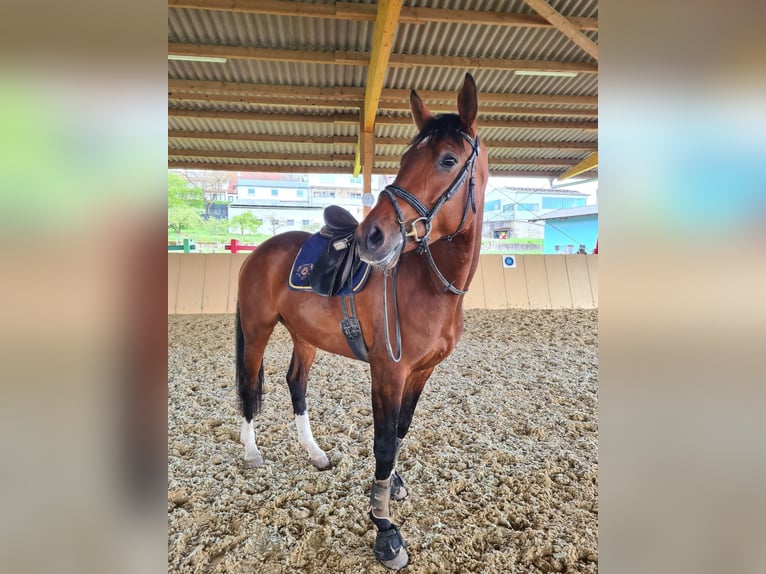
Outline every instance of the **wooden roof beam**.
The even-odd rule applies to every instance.
[[[343,51],[311,51],[296,49],[281,49],[203,44],[174,43],[168,42],[168,55],[175,55],[269,61],[338,65],[368,66],[371,55],[365,52]],[[574,62],[519,60],[512,59],[454,56],[441,56],[406,54],[390,54],[389,67],[411,67],[416,66],[467,69],[489,69],[510,71],[519,70],[588,73],[598,73],[598,65],[585,62]]]
[[[336,109],[341,108],[358,109],[363,107],[364,102],[360,100],[336,100],[329,98],[281,98],[269,96],[229,94],[215,94],[191,92],[168,92],[168,100],[176,102],[187,102],[236,103],[264,106],[283,107],[303,107],[315,109]],[[548,108],[529,106],[494,106],[485,103],[483,109],[483,115],[491,114],[514,115],[574,117],[596,119],[598,115],[597,109]],[[404,102],[380,101],[377,105],[377,110],[409,111],[409,104]],[[454,103],[431,103],[428,108],[435,113],[454,112]]]
[[[599,50],[597,45],[576,26],[552,7],[546,0],[524,0],[524,2],[536,11],[562,33],[597,61],[599,57]]]
[[[226,159],[243,159],[257,161],[270,161],[274,162],[287,161],[308,161],[316,163],[326,162],[330,163],[345,162],[353,163],[355,154],[300,154],[266,153],[255,151],[227,151],[186,149],[170,147],[168,151],[168,156],[183,157],[192,157]],[[533,158],[493,158],[489,157],[490,166],[519,165],[574,166],[579,161],[575,159]],[[398,163],[401,159],[399,155],[379,155],[374,157],[376,162],[385,163]]]
[[[596,152],[588,157],[559,176],[558,179],[563,180],[571,178],[597,168],[598,166],[598,153]]]
[[[319,136],[297,135],[263,134],[235,132],[213,132],[169,129],[168,138],[240,141],[252,141],[257,142],[311,144],[326,145],[355,144],[359,139],[355,136]],[[566,149],[592,151],[596,151],[598,147],[598,142],[577,142],[555,141],[548,142],[517,140],[501,140],[483,139],[482,142],[490,149]],[[392,138],[378,137],[375,142],[379,145],[391,145],[404,147],[410,144],[410,138]]]
[[[380,98],[389,61],[403,0],[378,0],[377,11],[372,43],[372,49],[368,65],[365,88],[364,105],[361,111],[361,118],[359,140],[357,152],[361,159],[364,193],[371,193],[371,178],[374,159],[374,131]],[[354,175],[357,175],[357,166],[355,162]]]
[[[336,2],[332,4],[310,4],[273,0],[168,0],[168,7],[246,13],[254,13],[293,17],[309,17],[342,20],[375,21],[376,16],[375,5],[344,2]],[[458,22],[470,24],[500,26],[537,27],[552,27],[545,18],[533,14],[416,7],[402,7],[399,23],[412,24],[424,24],[428,22]],[[598,30],[598,22],[596,18],[575,17],[566,17],[573,25],[582,30]]]
[[[384,81],[397,28],[397,24],[403,0],[379,0],[373,38],[371,55],[367,66],[362,127],[363,131],[370,132],[374,129],[375,121]]]
[[[242,162],[231,162],[227,163],[219,162],[208,162],[181,160],[174,160],[170,159],[168,163],[168,169],[195,169],[219,171],[246,171],[273,173],[291,173],[295,174],[308,173],[331,174],[348,174],[351,169],[347,167],[329,166],[302,166],[280,165],[267,165]],[[374,170],[376,174],[394,175],[399,171],[395,168],[378,168]]]
[[[299,174],[304,173],[334,174],[349,174],[349,169],[345,167],[329,166],[306,166],[262,165],[250,163],[238,162],[225,163],[221,162],[207,162],[176,160],[169,160],[168,169],[191,169],[221,171],[243,171],[287,173]],[[498,170],[490,168],[490,175],[505,177],[531,177],[556,178],[560,175],[562,171],[552,170]],[[381,175],[394,175],[398,174],[398,168],[374,167],[374,173]]]
[[[338,113],[330,114],[291,114],[236,111],[227,111],[180,109],[170,107],[168,111],[168,117],[185,117],[215,119],[226,119],[242,121],[316,123],[337,124],[357,124],[359,120],[359,114],[350,113],[342,114]],[[526,120],[494,119],[481,119],[481,125],[486,128],[493,127],[529,129],[567,129],[593,131],[598,130],[598,122],[594,121]],[[376,125],[412,125],[412,119],[406,116],[395,117],[382,115],[377,117]]]
[[[168,79],[168,92],[189,92],[235,94],[248,94],[298,99],[311,98],[361,101],[364,97],[364,88],[338,86],[329,88],[320,88],[304,86],[227,82],[196,80]],[[598,96],[581,96],[482,92],[480,96],[481,103],[514,104],[540,104],[598,106]],[[454,91],[422,90],[418,89],[418,94],[429,103],[440,101],[454,104]],[[410,90],[383,88],[380,101],[390,101],[409,102]]]

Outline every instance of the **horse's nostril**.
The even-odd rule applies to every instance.
[[[373,225],[370,229],[367,235],[366,240],[366,246],[368,250],[373,251],[380,247],[384,241],[384,236],[382,231],[377,225]]]

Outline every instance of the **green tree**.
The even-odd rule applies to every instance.
[[[169,172],[168,177],[168,228],[179,234],[185,229],[189,230],[202,224],[200,213],[205,207],[203,194],[202,190],[190,184],[186,178],[178,174]]]
[[[187,205],[182,205],[168,209],[168,228],[172,230],[179,235],[184,229],[188,230],[198,227],[203,223],[198,209]]]
[[[237,227],[239,228],[239,235],[251,234],[255,234],[264,222],[255,216],[252,212],[247,211],[231,218],[231,222]]]
[[[217,236],[225,236],[229,234],[229,228],[233,226],[228,219],[210,218],[204,222],[203,226],[208,233]]]
[[[183,176],[176,173],[168,172],[168,209],[184,206],[189,206],[201,210],[205,209],[204,195],[202,189],[193,185]]]

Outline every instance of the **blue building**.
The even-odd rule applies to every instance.
[[[483,237],[498,239],[515,238],[543,238],[544,227],[541,219],[549,213],[565,209],[586,206],[587,195],[576,190],[517,187],[492,188],[485,193],[483,229]]]
[[[541,216],[533,220],[544,222],[544,239],[543,254],[572,254],[580,252],[593,253],[598,236],[598,205],[587,205],[586,206],[556,210]]]

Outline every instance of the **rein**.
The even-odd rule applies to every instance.
[[[467,218],[469,206],[475,215],[476,209],[474,194],[476,161],[480,148],[479,137],[474,141],[467,133],[460,131],[460,135],[471,145],[472,151],[460,171],[447,189],[440,196],[430,210],[414,195],[402,187],[390,184],[379,193],[390,200],[396,213],[402,236],[402,250],[410,236],[417,244],[416,253],[425,255],[430,267],[444,287],[444,291],[459,295],[467,294],[467,290],[455,288],[454,281],[447,280],[438,268],[431,252],[429,243],[432,222],[445,203],[451,199],[464,183],[470,172],[468,190],[462,217],[457,229],[451,234],[441,239],[452,241],[464,227]],[[402,352],[400,326],[397,301],[397,279],[400,260],[391,273],[388,269],[384,273],[383,300],[384,308],[384,325],[386,333],[386,344],[389,357],[395,363],[400,362]],[[388,307],[387,286],[389,273],[392,275],[393,303],[395,317],[395,333],[397,352],[395,356],[391,345],[388,322]],[[397,197],[411,206],[419,216],[410,225],[410,231],[406,231],[406,222]],[[416,225],[421,221],[424,226],[424,234],[419,236]]]

